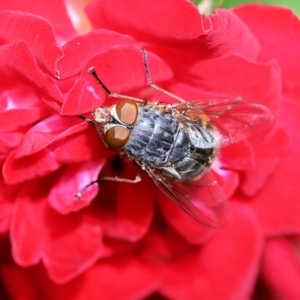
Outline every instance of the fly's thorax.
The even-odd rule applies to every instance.
[[[149,105],[140,106],[138,119],[131,133],[130,139],[123,149],[126,155],[138,162],[142,165],[146,165],[150,167],[160,168],[165,164],[171,163],[181,159],[188,153],[189,143],[188,137],[172,114],[167,112],[165,108],[153,103]]]
[[[122,148],[126,143],[130,136],[130,130],[135,123],[137,119],[138,115],[138,107],[137,103],[131,100],[124,99],[117,104],[112,105],[108,107],[102,108],[97,108],[93,113],[94,123],[97,129],[101,134],[105,143],[109,148],[118,149]]]

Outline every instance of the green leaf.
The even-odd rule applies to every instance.
[[[222,5],[223,1],[224,0],[202,0],[198,5],[198,7],[201,13],[205,15],[209,15],[214,12],[214,10]]]
[[[223,3],[222,7],[224,7],[228,8],[240,5],[246,3],[255,3],[253,2],[260,3],[271,4],[276,5],[280,5],[282,6],[291,8],[296,14],[300,15],[300,1],[294,0],[258,0],[254,1],[250,0],[224,0]]]

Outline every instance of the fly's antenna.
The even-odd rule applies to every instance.
[[[88,71],[88,72],[92,74],[96,80],[105,91],[110,95],[114,94],[104,85],[104,84],[101,80],[96,72],[95,67],[93,66],[89,68]]]
[[[144,48],[140,48],[141,51],[143,55],[144,67],[146,75],[148,86],[152,86],[153,85],[150,74],[148,64],[148,58],[146,50]]]

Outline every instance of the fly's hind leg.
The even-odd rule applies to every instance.
[[[75,197],[76,199],[80,200],[82,196],[84,191],[89,187],[95,184],[99,184],[102,181],[112,181],[117,182],[130,183],[132,184],[140,182],[142,178],[141,177],[141,171],[139,168],[136,177],[133,179],[129,179],[117,177],[118,176],[113,177],[107,176],[103,176],[99,178],[96,180],[92,181],[76,194]]]
[[[187,101],[182,98],[160,87],[153,83],[150,74],[148,64],[148,58],[146,50],[144,48],[140,48],[143,55],[144,66],[147,80],[148,86],[162,93],[167,95],[172,98],[182,103],[184,103]]]

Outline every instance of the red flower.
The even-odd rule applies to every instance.
[[[95,1],[86,8],[87,15],[94,29],[83,35],[76,36],[62,0],[40,5],[33,2],[22,5],[12,0],[1,3],[1,57],[0,70],[2,80],[0,110],[1,117],[0,138],[2,171],[1,184],[1,201],[2,263],[1,272],[4,288],[12,298],[43,299],[99,299],[140,299],[154,294],[176,299],[298,299],[300,295],[297,286],[300,264],[297,256],[300,226],[298,198],[299,164],[298,155],[300,144],[298,136],[300,109],[298,102],[300,66],[298,51],[300,27],[299,21],[288,9],[258,5],[242,6],[234,10],[218,10],[209,17],[202,16],[193,4],[184,0],[160,1]],[[170,201],[144,176],[142,182],[137,184],[102,182],[87,189],[79,201],[73,196],[101,174],[134,178],[136,171],[132,164],[120,160],[117,151],[107,150],[93,128],[78,117],[112,101],[87,70],[94,65],[103,82],[114,92],[149,99],[165,100],[164,95],[153,95],[148,89],[140,47],[147,49],[150,72],[154,83],[186,99],[234,99],[238,97],[261,103],[270,108],[277,119],[276,124],[268,131],[223,148],[213,169],[228,198],[231,214],[227,218],[228,227],[214,230],[197,222]],[[13,262],[7,253],[7,232],[11,243]]]

